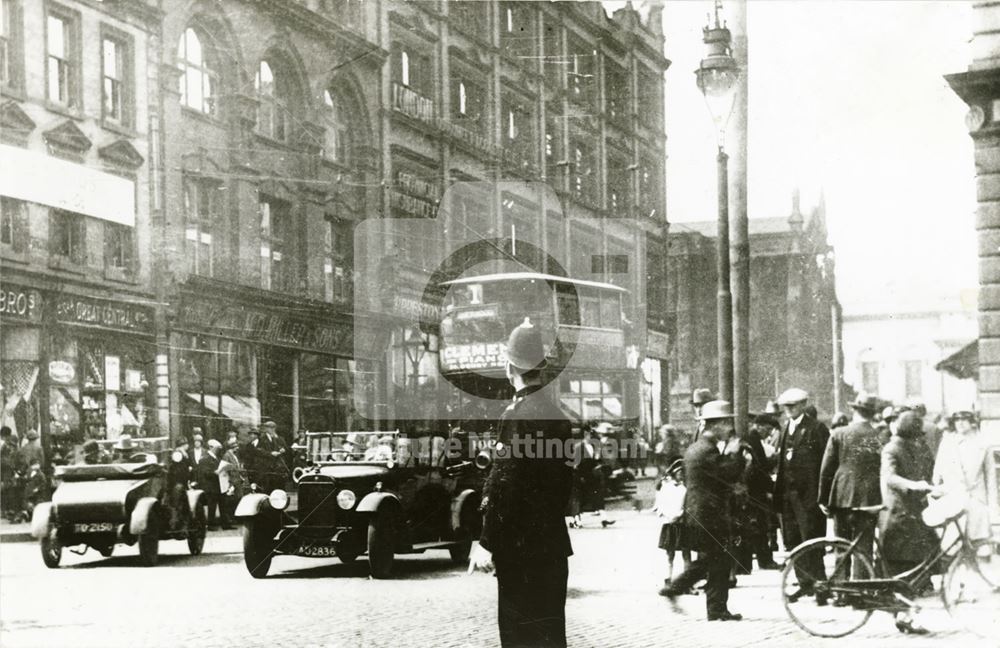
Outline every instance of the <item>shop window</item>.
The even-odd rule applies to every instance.
[[[81,54],[79,14],[50,4],[46,17],[46,96],[49,101],[71,108],[78,109],[81,103],[80,92],[80,70]]]
[[[258,398],[257,357],[252,346],[244,343],[195,335],[181,335],[177,341],[178,359],[178,377],[181,395],[181,415],[185,434],[190,435],[194,427],[199,427],[211,437],[221,439],[223,434],[241,424],[259,425],[261,409]],[[287,387],[290,393],[290,382]]]
[[[350,304],[353,300],[353,257],[354,247],[352,222],[337,220],[330,220],[326,229],[326,235],[324,245],[325,251],[324,274],[324,291],[326,301],[335,303]]]
[[[0,424],[10,427],[22,439],[28,429],[40,430],[40,393],[39,332],[39,328],[19,326],[5,321],[0,339],[0,374],[4,388],[0,392]]]
[[[64,259],[75,264],[86,264],[86,226],[85,217],[79,214],[53,209],[50,213],[50,249],[53,256]]]
[[[131,71],[132,51],[131,42],[124,36],[113,36],[105,35],[102,41],[102,76],[103,118],[129,128],[132,124],[133,84]]]
[[[21,89],[23,74],[23,57],[22,53],[23,31],[21,13],[21,8],[19,0],[2,0],[2,6],[0,6],[0,83],[5,87],[17,90]]]
[[[217,111],[217,98],[219,75],[203,44],[203,39],[194,28],[189,27],[184,31],[178,46],[178,63],[181,70],[180,85],[181,105],[207,115],[215,115]]]
[[[326,120],[326,138],[324,148],[324,156],[329,160],[342,164],[347,164],[349,153],[351,149],[351,130],[346,106],[344,101],[340,95],[327,89],[324,93],[324,101]]]
[[[586,420],[612,420],[619,419],[622,414],[622,382],[618,380],[584,379],[577,379],[561,378],[560,397],[564,405],[570,409],[578,416]]]
[[[500,34],[501,48],[504,53],[514,58],[525,60],[530,60],[534,55],[536,38],[533,19],[534,9],[528,3],[518,2],[502,2],[500,12],[501,25]]]
[[[103,438],[105,433],[96,414],[91,413],[103,409],[103,404],[91,397],[84,403],[81,398],[77,342],[74,337],[54,335],[49,338],[49,359],[48,370],[50,434],[57,438],[67,438],[80,443],[84,438],[82,423],[85,407],[88,413],[87,418],[91,425],[90,435],[96,438]]]
[[[188,176],[184,178],[185,240],[185,254],[188,274],[213,277],[213,235],[216,223],[220,221],[222,202],[222,186],[214,180]]]
[[[126,226],[109,223],[105,223],[106,267],[132,272],[135,259],[134,251],[133,228]]]
[[[374,398],[374,365],[369,362],[303,352],[300,356],[299,382],[300,386],[300,419],[302,426],[311,431],[354,431],[371,429],[371,425],[364,415],[369,412]]]
[[[295,230],[290,204],[262,194],[259,200],[260,230],[261,287],[268,290],[298,290],[296,269],[292,257]]]
[[[3,196],[0,200],[0,243],[4,248],[17,253],[23,253],[27,247],[28,229],[28,211],[26,202]]]

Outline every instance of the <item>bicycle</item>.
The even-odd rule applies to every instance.
[[[916,598],[932,587],[931,575],[944,574],[941,596],[950,615],[969,630],[990,638],[1000,637],[1000,577],[1000,557],[996,545],[990,545],[990,556],[979,556],[960,523],[965,514],[964,508],[958,507],[944,515],[940,522],[928,525],[942,530],[942,537],[946,537],[948,528],[954,526],[958,537],[939,545],[936,553],[908,571],[892,576],[888,574],[880,538],[874,538],[878,575],[869,557],[857,550],[861,534],[850,541],[839,537],[816,538],[800,544],[790,554],[782,575],[782,596],[787,613],[796,625],[812,635],[822,637],[843,637],[861,628],[877,609],[891,613],[919,611]],[[822,563],[824,573],[816,576],[814,584],[799,586],[795,568],[801,571]],[[874,506],[850,509],[859,513],[876,516],[884,507]],[[854,562],[858,577],[853,576],[851,566]]]

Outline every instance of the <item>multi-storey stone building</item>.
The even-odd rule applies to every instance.
[[[48,457],[66,456],[85,438],[115,438],[124,432],[152,436],[158,434],[157,395],[158,356],[155,337],[155,302],[151,256],[154,215],[159,208],[155,188],[155,160],[150,147],[156,128],[158,97],[158,33],[161,15],[155,2],[136,0],[113,2],[3,0],[0,27],[0,318],[0,418],[23,438],[31,428],[40,432]]]
[[[364,227],[363,241],[354,241],[360,221],[408,218],[439,219],[446,246],[449,232],[471,231],[484,238],[515,234],[569,260],[574,247],[634,257],[624,277],[601,276],[639,288],[652,267],[637,245],[655,248],[664,228],[662,44],[658,13],[645,23],[629,8],[609,17],[598,3],[304,1],[283,3],[230,2],[165,3],[163,30],[163,187],[166,210],[162,224],[161,272],[173,431],[189,433],[196,424],[213,432],[270,415],[282,429],[351,429],[438,417],[446,406],[439,397],[435,331],[412,326],[414,312],[429,312],[420,291],[433,270],[422,263],[422,241],[378,235],[378,227]],[[639,399],[638,360],[614,394],[579,394],[581,398]],[[662,311],[633,290],[634,317]],[[523,181],[546,182],[555,189],[556,203],[543,199]],[[457,182],[471,190],[448,191]]]
[[[840,408],[846,406],[840,368],[842,353],[839,333],[841,311],[835,288],[835,267],[833,250],[827,241],[825,206],[822,202],[808,214],[802,214],[796,192],[790,216],[750,220],[751,265],[750,360],[750,411],[759,411],[786,388],[797,386],[811,393],[811,400],[825,417],[836,413],[835,381],[842,383]],[[716,267],[715,222],[675,223],[669,238],[669,277],[671,301],[673,353],[670,372],[671,422],[687,425],[691,423],[690,397],[693,390],[705,386],[714,392],[719,384],[716,328]]]
[[[990,459],[990,488],[996,523],[1000,518],[1000,402],[1000,30],[1000,4],[993,2],[973,2],[974,25],[971,43],[972,60],[967,70],[946,76],[952,88],[969,106],[966,123],[974,143],[978,207],[977,224],[979,247],[979,293],[978,390],[981,419],[980,428],[994,449]]]

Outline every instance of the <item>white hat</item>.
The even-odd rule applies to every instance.
[[[778,404],[783,406],[795,404],[807,401],[810,395],[805,391],[799,388],[790,388],[781,394],[778,399]]]
[[[699,420],[713,420],[734,418],[732,405],[729,401],[721,400],[713,400],[703,405]]]

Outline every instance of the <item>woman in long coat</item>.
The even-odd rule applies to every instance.
[[[990,536],[990,527],[987,476],[987,446],[982,440],[975,425],[975,415],[971,412],[956,412],[951,418],[956,431],[944,435],[941,441],[933,473],[933,483],[939,484],[947,496],[963,498],[966,510],[965,531],[970,541],[976,544],[988,543]]]
[[[939,542],[936,532],[924,524],[920,514],[927,507],[926,496],[932,489],[933,458],[928,447],[922,438],[922,419],[913,412],[905,412],[898,418],[893,435],[882,451],[880,481],[884,510],[878,523],[882,545],[882,555],[891,574],[897,574],[914,567],[935,551]],[[896,622],[897,628],[904,633],[926,634],[927,630],[915,624],[907,613],[899,613]]]

